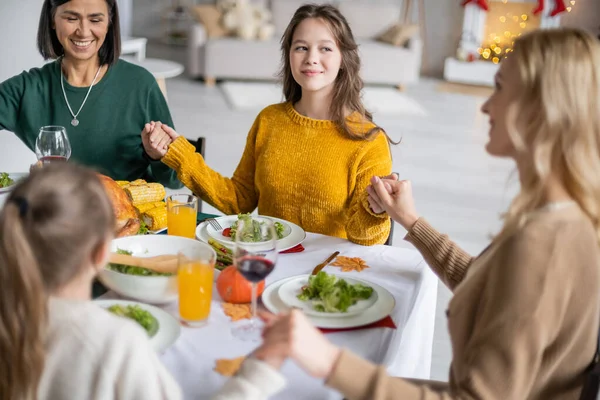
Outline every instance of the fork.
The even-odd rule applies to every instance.
[[[223,230],[223,229],[220,224],[216,219],[212,218],[208,219],[209,224],[216,230],[219,231]]]

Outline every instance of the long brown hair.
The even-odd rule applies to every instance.
[[[600,102],[600,43],[593,35],[579,29],[560,28],[539,30],[524,35],[515,41],[514,51],[508,56],[515,59],[521,80],[520,93],[507,116],[508,133],[523,165],[521,173],[521,189],[504,217],[504,226],[497,239],[506,238],[526,223],[530,215],[545,202],[545,192],[548,181],[552,176],[558,176],[569,193],[593,224],[600,244]],[[517,124],[517,117],[523,119],[522,124]]]
[[[43,371],[45,354],[44,337],[47,320],[47,302],[49,295],[82,273],[82,269],[111,233],[114,226],[114,217],[111,205],[102,185],[94,171],[71,164],[45,166],[42,170],[33,172],[13,189],[0,214],[0,371],[0,399],[37,399],[37,388]]]
[[[377,126],[365,133],[353,130],[349,125],[346,118],[349,113],[358,113],[362,120],[373,122],[372,114],[364,107],[361,97],[361,91],[364,86],[360,73],[361,64],[357,45],[350,27],[344,16],[340,13],[338,9],[331,5],[306,4],[297,9],[285,31],[281,39],[282,61],[279,76],[282,81],[285,100],[293,104],[297,103],[302,98],[302,88],[294,79],[291,71],[290,58],[291,47],[294,33],[299,24],[306,19],[312,18],[324,21],[329,27],[341,52],[342,57],[341,66],[334,84],[332,100],[330,108],[333,120],[349,138],[356,140],[373,140],[379,132],[385,134],[389,142],[396,144],[387,135],[383,129]]]

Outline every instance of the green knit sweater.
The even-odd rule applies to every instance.
[[[0,84],[0,128],[13,132],[33,151],[40,126],[57,125],[66,127],[72,150],[71,160],[91,167],[117,180],[132,180],[140,178],[156,181],[173,188],[182,187],[174,172],[159,161],[151,161],[146,157],[141,140],[141,132],[145,123],[152,120],[172,124],[171,116],[165,100],[153,76],[145,69],[119,59],[116,64],[110,67],[102,79],[94,85],[78,117],[79,125],[75,127],[71,125],[72,116],[66,104],[61,85],[60,63],[56,61],[24,72]],[[78,111],[90,87],[73,87],[65,79],[64,86],[66,95],[74,113]]]

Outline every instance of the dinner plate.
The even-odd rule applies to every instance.
[[[28,176],[30,174],[26,173],[11,173],[9,172],[8,174],[11,179],[13,179],[13,184],[9,185],[10,186],[0,188],[0,194],[2,193],[6,193],[12,190],[18,181]]]
[[[318,311],[314,309],[312,300],[304,301],[300,300],[297,296],[302,292],[302,287],[308,284],[309,275],[302,275],[283,283],[278,290],[278,294],[280,298],[288,307],[301,309],[307,315],[318,317],[339,318],[345,318],[359,314],[376,304],[378,297],[377,291],[374,290],[369,299],[361,300],[348,308],[347,312],[335,312],[327,313]],[[338,278],[343,279],[349,284],[362,284],[370,287],[371,283],[356,279],[343,277],[336,275]]]
[[[177,319],[166,311],[154,306],[139,302],[132,301],[111,299],[112,300],[95,300],[93,301],[101,307],[107,309],[114,305],[121,305],[125,306],[132,305],[136,305],[152,314],[158,321],[159,327],[155,335],[151,338],[149,340],[152,346],[159,354],[172,345],[179,337],[181,333],[181,328]]]
[[[219,230],[215,229],[210,223],[206,228],[208,235],[214,239],[226,243],[230,243],[233,245],[234,241],[231,237],[225,236],[222,233],[224,229],[229,228],[239,219],[237,215],[230,215],[232,216],[227,216],[216,218],[215,219],[223,229]],[[282,234],[282,238],[277,240],[282,240],[289,236],[292,230],[288,222],[282,220],[278,220],[274,218],[261,216],[252,216],[253,219],[259,222],[269,219],[271,220],[280,222],[284,228]]]
[[[277,241],[277,249],[281,252],[294,247],[303,242],[306,237],[306,232],[299,226],[291,222],[276,218],[270,217],[265,217],[281,223],[286,224],[290,227],[291,231],[286,237]],[[204,221],[197,226],[196,231],[196,238],[201,241],[207,243],[211,237],[207,231],[209,225],[210,225],[208,221]],[[216,240],[220,243],[232,249],[233,245],[232,241]]]
[[[380,320],[391,314],[395,306],[395,300],[391,293],[382,287],[374,283],[365,280],[364,283],[372,287],[377,294],[377,300],[374,305],[368,308],[361,313],[344,318],[335,318],[324,316],[320,316],[306,315],[316,327],[322,328],[333,329],[352,328],[367,325]],[[261,297],[263,304],[270,312],[275,313],[285,312],[291,309],[279,296],[279,290],[281,286],[291,280],[298,279],[298,276],[293,276],[275,282],[266,287]],[[302,275],[306,277],[309,275]]]

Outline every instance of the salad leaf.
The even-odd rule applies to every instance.
[[[312,301],[313,307],[316,311],[329,313],[340,312],[347,312],[349,307],[357,303],[357,301],[369,299],[373,293],[373,288],[369,286],[361,284],[350,284],[346,281],[333,275],[320,271],[317,275],[313,275],[309,277],[308,285],[303,287],[301,293],[297,295],[297,298],[303,301]]]
[[[172,276],[175,274],[167,273],[162,273],[156,272],[152,270],[141,267],[124,265],[125,264],[119,264],[109,263],[106,268],[114,271],[126,274],[140,276]],[[133,252],[121,249],[117,249],[117,254],[124,254],[131,255]]]
[[[8,173],[0,173],[0,188],[6,187],[12,185],[14,182],[14,180],[10,178]]]
[[[140,235],[144,235],[148,233],[149,231],[149,230],[145,222],[144,222],[142,218],[140,221],[140,227],[137,234]]]
[[[143,309],[137,305],[129,305],[125,306],[121,305],[114,305],[110,307],[109,306],[108,311],[118,316],[129,318],[137,322],[141,326],[145,329],[149,337],[153,337],[158,330],[159,326],[157,319],[149,312]]]
[[[252,229],[249,229],[244,232],[244,241],[249,242],[259,242],[265,240],[262,236],[260,226],[262,223],[258,221],[253,219],[249,213],[245,214],[238,214],[238,220],[233,223],[230,228],[229,236],[233,242],[234,240],[235,242],[237,233],[239,221],[244,221],[244,225],[252,223]],[[275,220],[274,225],[276,233],[278,239],[282,239],[285,235],[283,233],[285,228],[284,225]]]

